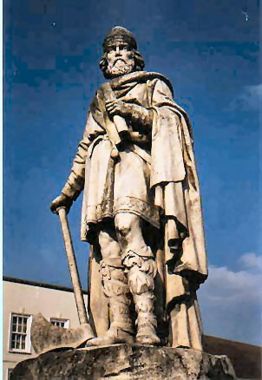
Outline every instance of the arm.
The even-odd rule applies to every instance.
[[[134,104],[126,103],[120,100],[110,100],[106,101],[106,107],[108,112],[110,116],[118,115],[130,120],[132,123],[137,124],[146,129],[152,127],[153,115],[153,111],[144,107]]]
[[[87,154],[88,147],[90,143],[88,138],[85,133],[78,146],[78,148],[75,156],[73,162],[70,174],[62,190],[62,194],[74,200],[76,200],[79,195],[84,188],[85,170],[85,162]]]
[[[92,122],[90,114],[87,121],[86,126],[83,137],[78,146],[76,154],[74,158],[71,170],[67,180],[59,196],[55,198],[51,204],[50,208],[52,212],[57,213],[57,209],[60,207],[65,207],[68,212],[72,204],[77,198],[83,189],[84,188],[85,172],[85,163],[87,155],[88,147],[90,145],[90,141],[88,131],[90,122]]]
[[[150,85],[148,86],[149,96],[151,99],[151,107],[147,108],[133,103],[129,103],[116,99],[109,99],[105,102],[107,111],[112,118],[115,115],[119,115],[135,124],[137,124],[143,128],[146,131],[150,132],[152,126],[154,114],[154,110],[155,106],[163,106],[164,104],[168,106],[174,104],[173,99],[172,93],[170,89],[164,81],[158,79],[150,82]]]

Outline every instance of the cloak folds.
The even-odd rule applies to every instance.
[[[169,81],[160,74],[141,71],[132,73],[112,80],[110,84],[116,98],[152,109],[154,114],[151,136],[151,151],[147,151],[150,163],[150,192],[153,204],[151,210],[159,210],[159,224],[148,218],[150,225],[158,226],[162,239],[162,244],[151,248],[155,252],[158,271],[155,287],[156,299],[156,311],[158,318],[159,326],[165,326],[163,335],[168,335],[169,344],[174,347],[181,346],[202,349],[201,340],[202,330],[196,292],[199,286],[207,278],[207,266],[199,186],[194,156],[191,127],[186,113],[174,102],[172,94],[172,87]],[[103,294],[99,271],[99,257],[95,246],[91,246],[89,269],[89,310],[94,329],[98,335],[104,334],[109,326],[109,314],[106,300]],[[86,159],[90,159],[95,139],[105,138],[106,123],[111,121],[104,117],[105,103],[102,86],[98,91],[91,106],[91,117],[95,122],[96,127],[87,127],[83,141],[79,144],[84,150],[89,152]],[[85,163],[84,154],[78,151],[77,165],[73,165],[71,177],[62,192],[69,194],[75,183],[79,184],[79,192],[83,186],[80,178],[85,177],[84,170]],[[82,228],[82,241],[88,238],[85,233],[88,229],[88,210],[85,206],[85,188],[83,203]],[[107,141],[103,150],[104,159],[109,161],[110,151]],[[142,156],[146,152],[142,149],[138,149],[135,154]],[[84,186],[89,186],[87,181]]]

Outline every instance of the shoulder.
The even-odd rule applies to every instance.
[[[166,82],[161,79],[157,78],[155,78],[155,79],[147,81],[147,86],[151,94],[152,98],[160,98],[158,97],[165,98],[171,100],[173,99],[173,90]]]
[[[157,89],[162,90],[166,92],[170,93],[171,96],[173,96],[173,87],[169,79],[165,76],[159,73],[155,72],[147,72],[146,75],[148,80],[146,81],[148,82],[150,86],[152,86]]]
[[[157,92],[167,96],[170,98],[173,98],[173,89],[170,88],[170,86],[168,86],[166,82],[161,80],[162,79],[156,79],[153,84],[154,92]]]

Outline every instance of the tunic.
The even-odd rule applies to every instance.
[[[111,158],[112,144],[107,135],[103,125],[99,125],[91,112],[88,117],[86,129],[89,141],[93,140],[88,149],[88,154],[85,163],[85,181],[82,226],[82,240],[92,240],[92,228],[100,222],[107,218],[113,218],[118,212],[127,212],[136,214],[154,226],[159,228],[159,208],[154,205],[154,197],[152,192],[150,192],[150,163],[151,159],[150,155],[151,143],[149,134],[143,134],[136,131],[136,126],[129,122],[128,126],[131,133],[135,132],[142,142],[129,141],[124,143],[122,148],[119,148],[119,156],[118,160]],[[146,107],[144,96],[146,89],[146,83],[140,85],[136,100],[139,105]],[[125,97],[125,101],[128,101],[132,95],[132,91]]]

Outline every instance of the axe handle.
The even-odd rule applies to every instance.
[[[65,208],[62,207],[58,209],[58,213],[61,224],[64,243],[68,261],[69,270],[72,282],[74,293],[77,310],[80,324],[88,323],[88,321],[84,301],[80,281],[78,270],[76,262],[74,250],[72,240]]]

